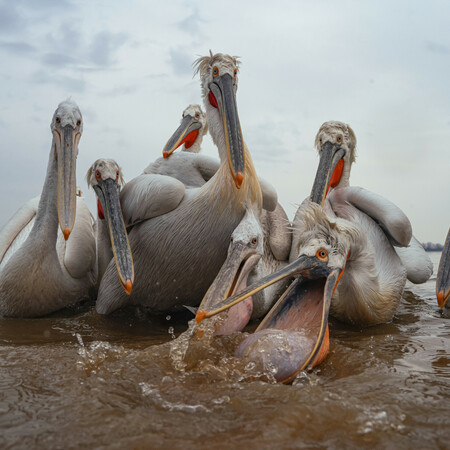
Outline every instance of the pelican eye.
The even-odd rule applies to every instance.
[[[101,179],[101,174],[99,170],[96,170],[95,175],[96,178],[99,182]]]
[[[322,138],[321,139],[320,137],[319,142],[321,145],[323,141],[322,142]]]
[[[233,243],[234,237],[233,239],[233,235],[232,237],[231,235],[230,242]]]
[[[219,70],[217,66],[214,66],[212,70],[213,77],[214,76],[218,76],[219,74]]]
[[[323,249],[319,249],[318,251],[317,249],[316,256],[317,258],[323,261],[327,261],[328,259],[328,254],[327,250]]]
[[[56,117],[56,123],[59,124],[60,124],[61,121],[59,117]]]
[[[234,71],[234,78],[236,78],[238,70],[236,68]]]
[[[252,237],[251,243],[252,245],[256,245],[258,241],[256,237],[254,237],[253,239]]]
[[[77,120],[76,125],[79,126],[81,125],[81,120]]]
[[[342,144],[343,140],[342,136],[340,135],[338,136],[337,137],[337,142],[338,144]]]
[[[198,113],[199,112],[195,113],[195,118],[198,119],[200,118],[200,114]]]
[[[116,173],[116,182],[119,178],[119,170],[117,170]]]

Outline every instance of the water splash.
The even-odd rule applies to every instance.
[[[80,335],[77,332],[75,335],[79,345],[77,352],[79,357],[76,363],[76,368],[88,376],[92,374],[96,374],[106,360],[114,360],[121,359],[126,354],[130,355],[130,351],[126,351],[122,346],[115,346],[103,341],[94,341],[88,346],[85,345]]]

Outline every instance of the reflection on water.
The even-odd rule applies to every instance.
[[[207,329],[202,339],[198,339],[192,326],[186,331],[186,322],[193,317],[189,312],[178,315],[155,317],[140,311],[122,311],[108,317],[98,316],[88,304],[41,319],[0,319],[0,448],[57,448],[61,447],[156,448],[236,448],[324,447],[367,448],[446,448],[450,438],[448,423],[450,415],[450,321],[438,310],[435,295],[435,277],[419,287],[408,284],[398,311],[392,323],[364,329],[356,328],[330,321],[331,352],[324,363],[309,373],[301,373],[290,386],[276,384],[271,373],[254,363],[232,356],[246,335],[241,332],[229,337],[210,338]],[[436,268],[440,254],[431,254]]]

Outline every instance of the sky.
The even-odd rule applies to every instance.
[[[415,236],[421,241],[444,242],[450,222],[450,26],[450,1],[326,1],[216,1],[211,0],[137,1],[4,0],[0,2],[0,174],[0,228],[22,204],[42,191],[51,143],[50,122],[58,103],[71,96],[83,113],[84,131],[79,147],[76,179],[93,212],[96,198],[86,184],[85,175],[92,162],[101,157],[114,158],[122,167],[126,181],[140,174],[145,167],[161,155],[164,144],[178,126],[185,106],[201,102],[199,78],[193,76],[192,61],[212,50],[241,57],[237,102],[243,134],[259,175],[275,185],[280,201],[292,220],[298,204],[310,193],[318,163],[313,139],[323,121],[337,120],[350,124],[358,139],[356,164],[352,167],[351,183],[384,196],[400,207],[410,218]],[[209,135],[203,142],[203,153],[218,156]]]

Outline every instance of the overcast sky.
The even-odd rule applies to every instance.
[[[146,165],[160,156],[164,144],[179,124],[182,111],[189,103],[201,103],[199,78],[193,78],[192,61],[210,50],[241,56],[242,62],[237,100],[243,134],[258,172],[278,189],[280,201],[292,219],[297,205],[310,193],[318,161],[313,145],[316,132],[325,120],[339,120],[350,124],[358,137],[358,154],[350,182],[382,195],[400,206],[410,218],[417,238],[422,241],[444,242],[450,221],[450,1],[274,1],[134,1],[0,0],[0,178],[0,227],[27,200],[41,192],[51,143],[50,121],[58,103],[70,95],[78,104],[85,120],[77,166],[77,181],[92,207],[95,194],[86,190],[85,173],[95,159],[109,156],[120,162],[127,180],[141,173]],[[205,154],[218,155],[209,136],[203,146]]]

